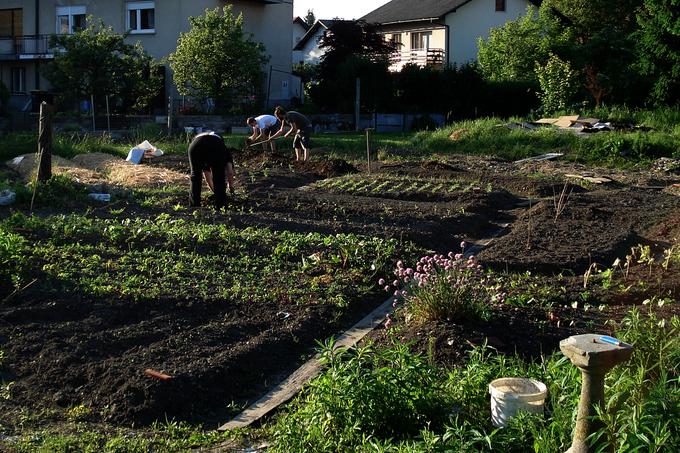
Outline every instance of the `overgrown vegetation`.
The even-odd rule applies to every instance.
[[[429,364],[427,358],[411,353],[406,346],[397,343],[386,349],[360,348],[353,352],[332,351],[329,344],[323,350],[329,370],[313,382],[271,428],[275,440],[274,451],[296,451],[327,452],[344,450],[390,452],[451,451],[565,451],[571,443],[571,431],[580,392],[580,371],[559,353],[544,358],[542,362],[528,363],[518,358],[494,354],[482,346],[473,350],[465,366],[447,370]],[[680,447],[680,431],[673,421],[679,414],[680,392],[673,372],[680,367],[680,319],[675,317],[665,323],[652,314],[634,309],[619,326],[617,337],[634,345],[633,359],[610,372],[606,380],[607,410],[602,415],[604,426],[597,435],[616,451],[672,451]],[[545,382],[549,389],[545,407],[545,417],[524,415],[514,418],[506,429],[493,428],[489,415],[488,384],[494,379],[509,376],[526,376]],[[390,427],[407,423],[407,428],[392,431]]]

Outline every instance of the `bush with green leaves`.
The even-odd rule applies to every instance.
[[[569,62],[562,59],[556,55],[550,52],[547,62],[543,64],[536,63],[535,69],[541,90],[539,94],[544,111],[551,113],[558,111],[567,109],[570,101],[577,91],[578,76],[578,72],[574,70]]]

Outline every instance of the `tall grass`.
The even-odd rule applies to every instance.
[[[582,113],[583,115],[652,127],[651,131],[597,133],[581,137],[570,132],[548,127],[535,130],[503,128],[504,123],[526,121],[526,118],[486,118],[458,122],[434,131],[425,131],[414,133],[373,133],[371,144],[374,156],[382,160],[397,160],[431,158],[433,154],[452,155],[456,154],[491,155],[512,160],[549,152],[563,152],[568,159],[583,162],[621,166],[644,162],[663,156],[680,157],[680,109],[671,107],[652,110],[634,110],[623,107],[602,108]],[[132,130],[129,138],[122,142],[114,142],[110,137],[62,133],[55,135],[54,153],[64,157],[91,152],[105,152],[123,156],[134,145],[146,139],[169,154],[185,154],[191,137],[186,135],[167,137],[159,126],[151,125]],[[312,135],[312,146],[317,151],[311,155],[362,161],[366,158],[366,138],[363,132],[349,132],[337,134],[320,133]],[[0,162],[21,154],[35,152],[37,148],[37,133],[10,133],[0,139]],[[228,147],[239,149],[243,147],[245,135],[224,135]],[[284,152],[292,149],[291,138],[277,141],[278,149]]]
[[[528,363],[519,358],[493,354],[483,348],[473,349],[465,366],[448,370],[430,366],[424,357],[411,354],[403,345],[395,345],[386,350],[360,349],[353,353],[336,353],[328,363],[329,370],[310,385],[272,427],[273,451],[334,452],[339,451],[413,452],[432,451],[465,451],[542,452],[565,451],[570,445],[580,391],[580,371],[558,352],[538,363]],[[625,319],[617,336],[634,344],[635,350],[632,360],[609,373],[606,383],[607,407],[600,417],[605,426],[590,440],[601,440],[603,451],[677,451],[680,447],[680,430],[675,422],[680,415],[680,391],[677,374],[680,367],[680,318],[663,321],[650,312],[643,314],[635,308]],[[549,388],[544,417],[523,414],[513,419],[506,429],[493,428],[490,421],[488,385],[493,379],[511,376],[531,377],[543,381]]]

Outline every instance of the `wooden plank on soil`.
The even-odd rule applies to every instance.
[[[504,230],[511,224],[508,223],[500,224],[498,230],[493,231],[491,235],[473,242],[471,246],[467,247],[464,254],[466,256],[475,255],[485,248],[496,238],[501,235]]]
[[[319,360],[319,355],[317,354],[298,369],[286,379],[265,395],[227,423],[218,428],[219,431],[227,431],[248,426],[287,401],[293,398],[302,388],[308,382],[315,377],[323,370]],[[337,338],[335,344],[336,348],[342,347],[349,348],[354,346],[385,319],[386,315],[392,311],[392,303],[395,298],[391,297],[347,331]]]

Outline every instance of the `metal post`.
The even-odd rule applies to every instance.
[[[106,100],[106,105],[107,123],[107,128],[109,133],[111,132],[110,119],[109,101],[109,97],[107,94],[105,98]]]
[[[39,143],[38,156],[39,161],[37,179],[41,182],[45,182],[51,178],[51,166],[52,144],[52,106],[43,101],[40,106],[39,131],[38,145]]]
[[[268,81],[267,95],[266,99],[265,108],[268,109],[269,107],[270,98],[271,84],[272,74],[273,68],[270,64],[270,67]]]
[[[361,85],[360,78],[356,78],[355,99],[355,130],[360,132],[360,93]]]
[[[93,132],[96,131],[95,113],[94,102],[94,95],[91,95],[91,105],[90,105],[92,117],[92,128]]]
[[[168,135],[172,135],[172,96],[169,96],[168,106],[167,123]]]
[[[371,143],[370,139],[371,131],[374,129],[370,128],[366,128],[366,142],[367,156],[368,170],[368,174],[371,174]]]

